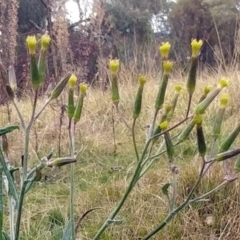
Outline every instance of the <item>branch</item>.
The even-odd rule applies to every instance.
[[[45,33],[47,31],[45,30],[36,24],[34,21],[30,20],[29,19],[30,23],[32,23],[33,24],[35,28],[39,30],[41,33]]]
[[[90,18],[88,18],[86,19],[80,20],[72,24],[68,27],[68,30],[70,30],[75,27],[79,25],[81,23],[90,21]]]

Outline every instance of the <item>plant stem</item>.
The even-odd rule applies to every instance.
[[[10,225],[9,223],[10,227],[10,239],[14,239],[15,235],[14,226],[15,220],[14,215],[14,211],[16,203],[13,197],[9,194],[8,195],[8,201],[9,209]]]
[[[173,177],[172,186],[173,188],[172,199],[170,207],[170,212],[174,211],[176,198],[177,188],[177,178],[178,172],[177,174],[176,170],[173,170]]]
[[[75,240],[75,234],[74,217],[74,174],[75,164],[72,163],[71,165],[70,176],[70,213],[71,231],[71,239],[74,240]],[[69,129],[70,147],[70,153],[71,157],[74,157],[75,145],[75,123],[72,127],[72,121],[70,120],[71,121],[69,124]],[[73,129],[71,128],[73,127]]]
[[[137,159],[139,162],[139,156],[136,143],[135,134],[135,129],[136,119],[134,118],[131,131],[132,131],[132,136],[134,148]]]
[[[21,114],[17,105],[15,101],[13,100],[12,102],[14,106],[19,118],[21,122],[21,124],[23,128],[24,130],[26,126],[25,127],[25,123]]]
[[[34,120],[36,120],[40,115],[49,103],[50,103],[51,99],[52,98],[48,98],[47,100],[42,107],[38,113],[34,116]]]
[[[186,118],[187,118],[190,111],[191,104],[192,100],[192,93],[190,93],[189,95],[188,108],[187,106]]]
[[[22,176],[21,181],[21,186],[23,186],[23,184],[27,176],[28,163],[29,145],[29,137],[31,128],[33,123],[35,119],[34,118],[37,103],[38,93],[38,88],[35,92],[33,106],[32,112],[30,120],[28,124],[24,130],[25,130],[24,147],[24,151],[23,168]]]
[[[23,203],[25,192],[25,190],[27,182],[25,180],[22,185],[20,195],[18,208],[17,213],[16,227],[15,232],[15,240],[19,240],[20,226],[21,221],[22,209]]]
[[[192,200],[190,200],[190,204],[198,201],[208,196],[214,192],[218,190],[228,183],[229,182],[228,180],[224,180],[222,183],[213,189],[199,197],[196,198]]]

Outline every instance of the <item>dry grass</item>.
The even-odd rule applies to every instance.
[[[103,208],[89,214],[82,224],[78,234],[78,239],[91,239],[122,195],[136,164],[130,133],[111,106],[110,95],[109,91],[103,92],[97,89],[89,88],[84,107],[83,116],[80,123],[77,127],[76,148],[84,150],[80,153],[76,166],[75,197],[76,216],[79,217],[90,208],[97,207]],[[239,181],[237,180],[209,198],[208,202],[194,204],[184,210],[160,233],[154,239],[182,239],[186,240],[219,239],[240,239],[239,215]],[[48,169],[44,170],[42,182],[36,184],[25,199],[24,212],[22,226],[22,240],[41,239],[58,240],[67,221],[69,213],[69,183],[68,166],[60,169]],[[161,157],[140,181],[130,196],[125,206],[117,217],[123,220],[123,224],[110,226],[101,238],[106,240],[119,239],[139,239],[159,223],[168,212],[167,200],[161,192],[161,188],[166,182],[171,181],[171,175],[165,158]],[[60,109],[60,104],[53,103],[40,117],[35,126],[36,131],[32,131],[30,154],[31,165],[35,164],[41,156],[47,154],[53,147],[58,153],[58,144]],[[181,202],[195,182],[200,162],[196,150],[195,138],[193,137],[176,149],[176,162],[180,169],[177,203]],[[154,100],[156,95],[159,75],[148,75],[149,80],[144,91],[143,110],[137,126],[137,141],[140,148],[145,142],[145,127],[151,120],[153,112]],[[223,75],[231,79],[231,84],[226,91],[230,94],[231,98],[224,127],[223,135],[232,129],[235,122],[239,120],[239,97],[240,87],[239,72],[229,71]],[[125,71],[120,80],[121,108],[126,120],[130,125],[134,96],[137,88],[136,79],[127,77],[133,74]],[[8,135],[11,149],[10,156],[13,165],[19,166],[21,155],[23,151],[23,142],[22,131]],[[210,172],[195,194],[199,195],[211,189],[223,180],[222,167],[217,164]],[[203,72],[199,77],[197,91],[193,100],[196,104],[204,87],[209,84],[215,86],[221,74]],[[208,139],[210,139],[212,125],[218,105],[216,100],[206,114],[204,128]],[[183,118],[186,111],[187,93],[184,89],[179,100],[175,118],[173,123]],[[171,79],[168,88],[167,101],[170,101],[174,85],[180,83],[185,87],[186,77],[176,72]],[[68,155],[67,117],[65,115],[61,135],[61,155]],[[23,99],[18,104],[25,118],[29,118],[31,106],[30,97]],[[6,106],[1,106],[0,127],[8,124]],[[19,124],[15,111],[11,106],[11,124]],[[115,135],[113,135],[113,118],[115,127]],[[45,100],[41,99],[40,104]]]

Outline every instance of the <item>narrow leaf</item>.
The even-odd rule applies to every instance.
[[[19,129],[19,127],[15,125],[11,125],[13,126],[8,126],[4,128],[1,128],[0,131],[0,136],[1,136],[10,132],[11,132],[16,129]]]
[[[17,190],[13,179],[11,175],[10,171],[9,171],[4,158],[1,148],[0,149],[0,162],[2,166],[4,172],[8,180],[10,194],[13,196],[16,202],[16,207],[18,207],[18,204],[19,202]]]

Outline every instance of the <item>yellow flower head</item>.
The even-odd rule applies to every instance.
[[[109,62],[109,66],[111,73],[116,73],[118,71],[120,63],[119,59],[114,59],[116,60],[110,60]]]
[[[176,85],[175,87],[175,91],[178,92],[180,92],[182,88],[182,86],[180,85]]]
[[[72,74],[68,81],[69,87],[70,88],[74,88],[74,87],[76,83],[77,79],[76,75]]]
[[[203,120],[202,115],[200,114],[195,114],[193,118],[194,123],[197,125],[201,125]]]
[[[164,131],[168,128],[168,122],[166,121],[164,121],[159,124],[160,128]]]
[[[44,34],[43,36],[42,34],[41,41],[41,45],[42,49],[46,50],[50,43],[51,39],[49,35],[48,34]]]
[[[87,84],[83,83],[82,83],[79,85],[80,91],[83,95],[86,91],[87,89]]]
[[[229,95],[225,94],[227,95],[223,95],[220,99],[220,106],[223,108],[225,108],[229,101]]]
[[[163,42],[159,47],[160,55],[161,53],[162,58],[168,58],[171,47],[171,44],[168,42]]]
[[[30,54],[34,54],[36,49],[37,41],[35,36],[28,36],[26,40],[27,46],[30,53]]]
[[[173,62],[171,61],[163,61],[163,68],[165,73],[170,73],[173,67]]]
[[[201,40],[197,41],[196,39],[193,39],[191,43],[192,51],[192,57],[197,57],[199,54],[199,52],[203,44],[203,41]]]
[[[140,85],[144,85],[145,84],[147,79],[146,80],[146,76],[144,76],[140,75],[138,78],[138,80],[140,84]]]
[[[219,88],[223,88],[227,86],[229,84],[229,80],[227,79],[226,79],[223,78],[219,80],[218,86]]]
[[[211,91],[212,87],[213,86],[209,85],[205,87],[204,90],[204,95],[206,95]]]

